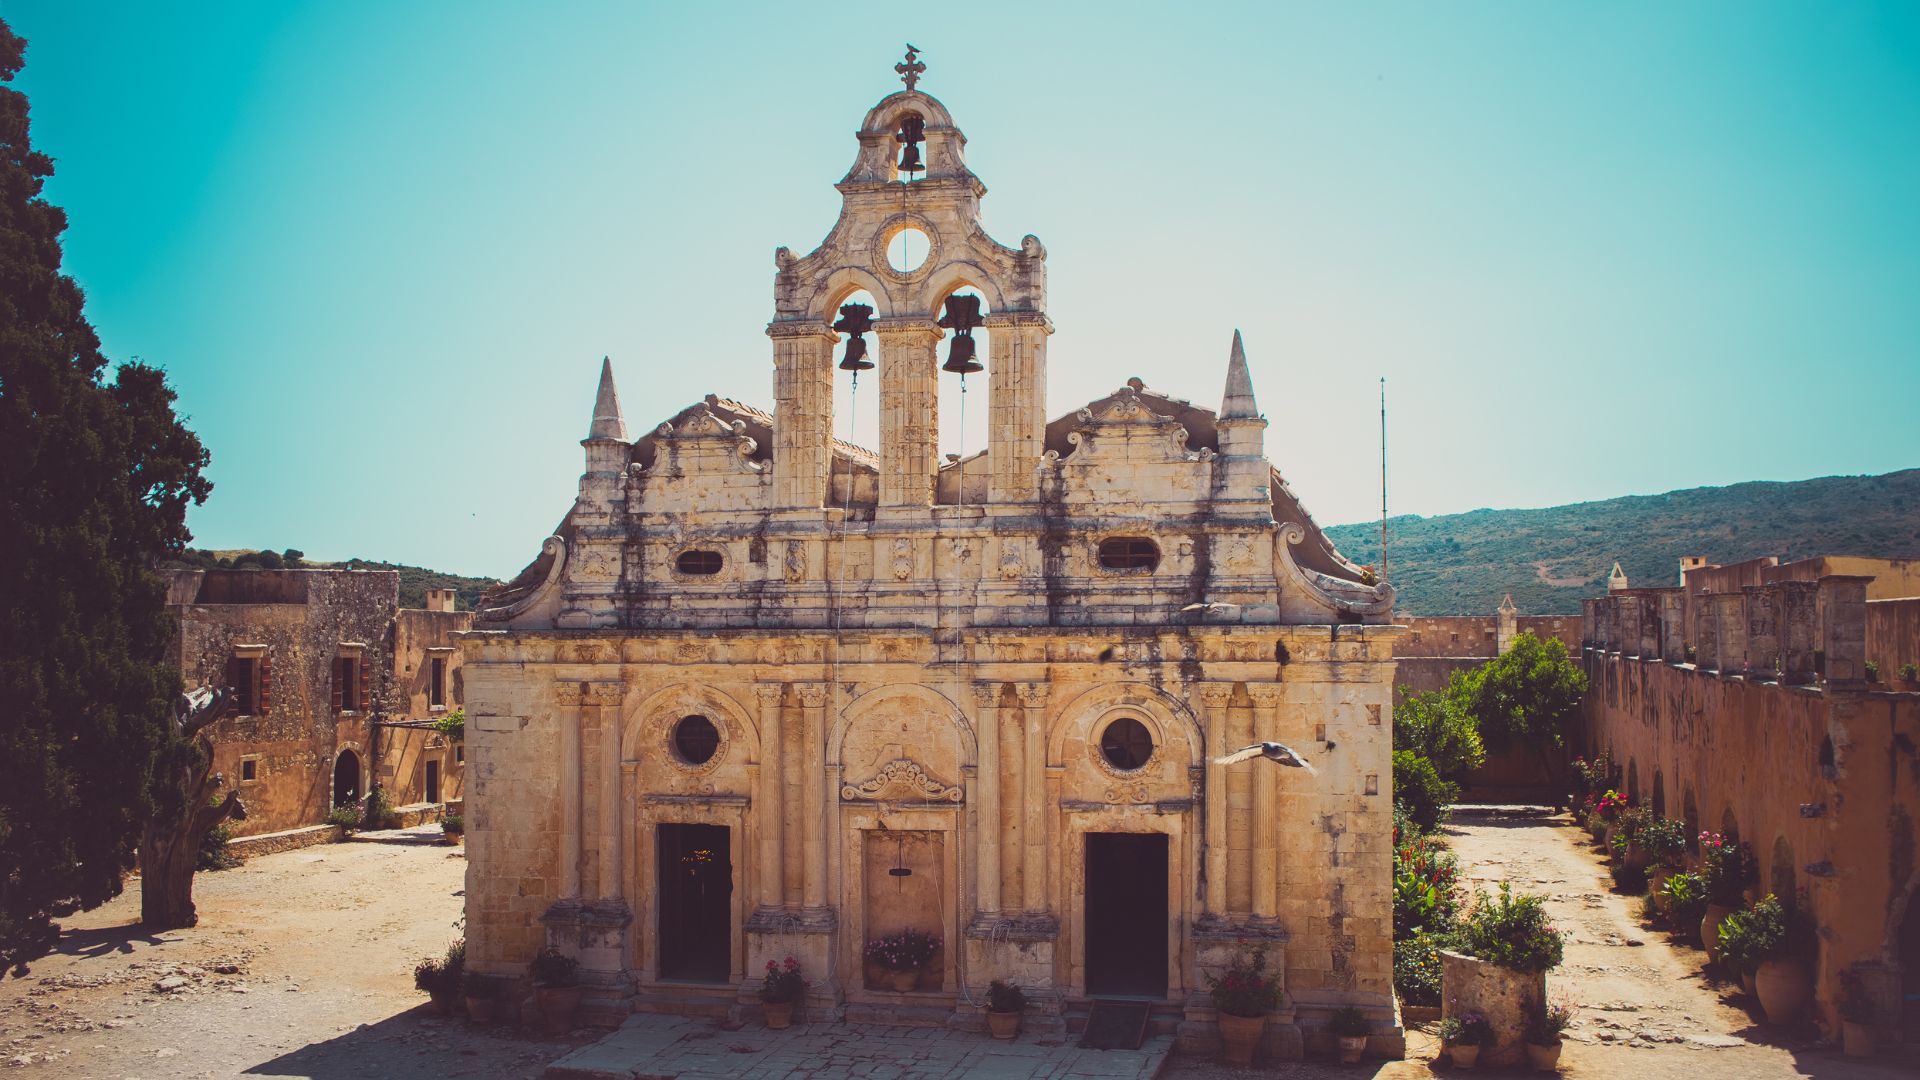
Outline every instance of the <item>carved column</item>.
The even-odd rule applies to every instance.
[[[977,709],[975,791],[971,793],[976,833],[977,910],[983,914],[996,914],[1001,910],[1000,793],[1000,776],[1003,765],[999,758],[1000,744],[998,719],[1001,683],[975,683],[972,688]]]
[[[1280,794],[1281,766],[1262,758],[1239,766],[1254,769],[1253,890],[1252,914],[1257,918],[1273,919],[1279,916]],[[1255,708],[1253,726],[1256,740],[1279,741],[1279,719],[1277,714],[1282,698],[1282,687],[1276,684],[1250,684],[1246,688]]]
[[[625,688],[619,683],[592,683],[590,698],[598,713],[600,732],[600,783],[602,787],[599,803],[598,843],[600,876],[598,896],[603,899],[618,900],[624,896],[623,849],[621,844],[620,809],[625,803],[625,794],[622,789],[620,708]]]
[[[783,886],[784,830],[783,790],[785,785],[781,715],[784,683],[760,683],[753,688],[760,708],[761,749],[754,819],[758,826],[760,842],[758,869],[758,903],[766,907],[782,907],[785,901]]]
[[[584,703],[583,684],[561,684],[555,686],[558,730],[558,768],[561,821],[559,842],[560,898],[579,898],[582,891],[580,860],[583,826],[583,802],[580,728]]]
[[[938,373],[936,355],[941,332],[930,318],[892,318],[875,321],[880,350],[880,448],[879,505],[884,508],[926,507],[932,505],[938,457]]]
[[[1025,911],[1029,913],[1044,913],[1048,907],[1047,874],[1047,822],[1048,812],[1045,775],[1046,752],[1045,747],[1046,715],[1045,707],[1050,687],[1047,682],[1017,684],[1022,709],[1024,738],[1022,797],[1024,828],[1023,898]]]
[[[775,381],[775,419],[773,427],[773,506],[780,509],[815,509],[826,505],[831,454],[833,348],[839,337],[817,320],[771,323],[766,330],[774,345]]]
[[[1204,714],[1205,760],[1204,806],[1206,855],[1205,860],[1206,887],[1204,897],[1204,909],[1208,914],[1223,915],[1228,911],[1227,877],[1228,870],[1227,789],[1227,766],[1218,765],[1214,759],[1235,748],[1226,746],[1227,708],[1231,697],[1232,683],[1200,683],[1197,688]]]
[[[828,854],[825,749],[827,734],[825,709],[829,687],[823,683],[796,683],[794,687],[800,699],[804,719],[805,757],[802,816],[803,886],[803,902],[807,908],[820,908],[826,906],[827,890]]]
[[[1054,327],[1044,314],[1037,312],[990,313],[983,322],[990,333],[989,382],[989,500],[993,505],[1034,500],[1036,468],[1044,450],[1047,373],[1046,358],[1047,339]]]

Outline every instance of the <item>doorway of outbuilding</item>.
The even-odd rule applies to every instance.
[[[1168,836],[1157,833],[1087,833],[1085,840],[1085,908],[1084,915],[1086,988],[1088,995],[1164,997],[1167,992]]]
[[[333,803],[335,807],[352,806],[360,800],[361,765],[358,755],[353,750],[343,750],[337,758],[334,771],[333,788]]]
[[[425,761],[423,784],[425,802],[435,804],[441,802],[440,793],[440,762],[436,760]]]

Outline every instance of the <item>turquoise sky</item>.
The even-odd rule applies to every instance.
[[[712,390],[769,406],[772,249],[810,250],[829,229],[864,110],[892,89],[903,40],[924,47],[925,82],[966,132],[990,230],[1006,244],[1034,231],[1051,251],[1051,413],[1060,414],[1139,376],[1152,386],[1211,405],[1219,400],[1231,330],[1244,329],[1272,456],[1322,524],[1378,514],[1377,378],[1388,377],[1395,513],[1541,505],[1706,484],[1891,470],[1920,461],[1920,4],[1773,3],[1308,5],[215,3],[103,5],[0,0],[0,11],[31,44],[25,74],[37,145],[59,162],[49,196],[71,214],[66,255],[111,354],[165,366],[213,460],[214,497],[190,519],[200,543],[385,558],[470,573],[513,574],[571,504],[600,356],[611,354],[636,432]]]

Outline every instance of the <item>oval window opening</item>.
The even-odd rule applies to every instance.
[[[676,568],[680,573],[695,575],[716,575],[722,567],[722,556],[718,551],[706,550],[692,550],[681,553],[676,560]]]
[[[708,718],[698,715],[685,716],[676,726],[673,735],[673,742],[676,753],[686,764],[695,765],[704,764],[713,757],[719,744],[719,732]]]
[[[1112,537],[1101,542],[1098,551],[1098,559],[1101,566],[1109,570],[1151,570],[1157,567],[1160,557],[1160,550],[1153,541],[1144,537]]]
[[[1141,722],[1131,717],[1121,717],[1108,724],[1102,733],[1100,746],[1103,757],[1116,769],[1131,771],[1143,767],[1151,757],[1154,747],[1151,734]]]
[[[916,227],[909,226],[901,229],[890,238],[887,245],[887,263],[894,271],[901,274],[909,274],[919,269],[927,260],[931,252],[931,240],[925,232]]]

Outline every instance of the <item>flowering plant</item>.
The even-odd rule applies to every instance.
[[[793,1003],[802,999],[805,993],[806,983],[797,959],[789,954],[781,965],[770,959],[766,965],[766,972],[760,992],[761,1001],[771,1004]]]
[[[1481,1013],[1469,1013],[1463,1017],[1451,1016],[1444,1018],[1439,1025],[1438,1033],[1446,1046],[1488,1046],[1494,1042],[1494,1034],[1491,1024]]]
[[[1628,806],[1628,801],[1625,796],[1613,790],[1608,790],[1598,801],[1596,805],[1596,812],[1604,822],[1613,822]]]
[[[941,943],[929,934],[909,928],[895,935],[885,936],[869,941],[865,948],[865,956],[890,972],[903,972],[917,970],[930,960]]]
[[[1485,961],[1523,973],[1541,972],[1558,965],[1563,958],[1564,934],[1549,924],[1543,897],[1535,895],[1513,896],[1510,883],[1502,882],[1497,896],[1477,892],[1474,906],[1463,923],[1459,935],[1459,946],[1463,952]]]
[[[1562,1034],[1569,1024],[1572,1016],[1572,1008],[1564,1003],[1528,1009],[1529,1017],[1524,1036],[1526,1042],[1536,1046],[1547,1046],[1558,1045],[1562,1040]]]
[[[1749,845],[1709,831],[1703,831],[1699,837],[1702,862],[1702,875],[1707,893],[1712,903],[1728,907],[1740,907],[1744,889],[1758,880],[1758,864]]]
[[[1216,1008],[1224,1014],[1240,1017],[1261,1017],[1274,1009],[1282,998],[1278,977],[1266,975],[1267,946],[1263,943],[1247,947],[1244,939],[1240,939],[1241,948],[1235,953],[1226,972],[1218,976],[1208,972],[1205,979]]]

